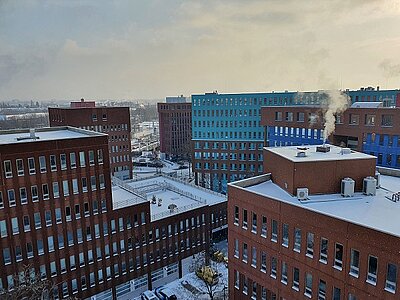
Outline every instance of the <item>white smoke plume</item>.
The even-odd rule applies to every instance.
[[[330,134],[334,132],[335,128],[335,115],[344,111],[348,108],[350,101],[349,96],[345,93],[339,90],[330,90],[328,91],[324,91],[323,93],[325,97],[323,105],[324,105],[324,125],[323,138],[325,143]]]

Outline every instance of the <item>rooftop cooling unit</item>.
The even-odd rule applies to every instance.
[[[376,182],[376,188],[380,188],[381,174],[378,172],[376,172],[374,178],[375,176]]]
[[[308,188],[297,188],[297,199],[301,201],[304,201],[308,199],[308,192],[309,194]]]
[[[377,181],[374,177],[370,176],[365,178],[364,177],[363,184],[363,193],[366,195],[376,195],[376,191]]]
[[[344,197],[350,197],[354,196],[355,185],[355,181],[352,179],[347,177],[347,178],[342,179],[341,184],[341,195]]]

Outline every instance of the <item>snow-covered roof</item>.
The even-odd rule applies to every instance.
[[[34,129],[31,133],[29,129],[0,131],[0,145],[20,143],[37,142],[55,140],[73,139],[80,138],[84,138],[92,136],[102,136],[106,134],[81,129],[67,126],[62,127],[53,127]]]
[[[213,205],[227,200],[226,196],[179,180],[170,178],[166,176],[159,175],[138,180],[119,181],[113,178],[113,182],[118,185],[112,188],[113,204],[114,209],[125,207],[148,201],[150,203],[150,212],[153,220],[159,219],[200,207],[209,205]],[[156,204],[151,204],[154,195],[157,199]],[[172,204],[176,205],[174,210],[167,208]],[[161,206],[158,206],[158,199],[162,199]]]
[[[317,152],[316,148],[322,145],[311,145],[307,146],[298,146],[276,147],[266,147],[266,149],[293,162],[299,162],[322,161],[350,160],[357,159],[370,159],[375,157],[371,155],[359,152],[349,150],[349,154],[344,151],[342,152],[343,148],[332,145],[325,145],[330,147],[330,151],[325,153],[326,152]],[[298,152],[302,152],[301,151],[305,152],[307,156],[301,157],[297,156]]]
[[[378,108],[383,107],[383,102],[356,102],[351,105],[351,108]]]
[[[380,180],[381,188],[377,189],[375,196],[367,196],[361,193],[357,193],[352,197],[343,197],[339,194],[311,195],[307,201],[300,202],[297,197],[291,195],[277,185],[272,182],[267,175],[262,175],[257,179],[246,179],[230,184],[242,189],[244,189],[269,198],[309,210],[369,228],[395,236],[400,237],[400,227],[398,221],[398,217],[400,214],[400,202],[394,202],[388,199],[395,193],[400,191],[400,178],[391,176],[382,175]],[[247,186],[245,182],[252,180],[255,184]]]

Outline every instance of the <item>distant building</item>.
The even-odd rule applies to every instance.
[[[95,107],[95,101],[84,101],[82,98],[81,102],[71,102],[71,108],[48,108],[50,126],[72,126],[84,129],[105,133],[109,135],[109,147],[111,170],[113,175],[123,179],[132,179],[131,141],[131,135],[130,112],[128,107]]]
[[[191,134],[192,110],[190,100],[190,98],[181,96],[179,97],[166,97],[166,103],[158,103],[158,104],[160,143],[160,152],[170,159],[176,158],[180,159],[189,158],[191,153],[191,149],[190,145],[191,141]]]
[[[196,95],[192,95],[192,144],[194,156],[193,161],[193,170],[197,184],[226,194],[227,183],[237,180],[254,176],[263,173],[263,155],[262,150],[266,135],[265,128],[261,123],[261,107],[288,106],[300,107],[304,105],[320,105],[324,98],[323,91],[309,92],[284,92],[228,94],[220,94],[216,92]],[[343,92],[348,94],[351,102],[383,102],[383,107],[392,107],[400,104],[400,90],[382,90],[369,87],[353,91],[347,90]]]
[[[82,299],[126,299],[185,275],[193,254],[209,249],[212,237],[227,236],[227,225],[226,196],[184,182],[161,176],[156,176],[137,181],[123,181],[114,177],[111,182],[107,134],[70,127],[41,128],[34,131],[16,130],[0,132],[0,260],[1,264],[0,289],[13,289],[15,275],[28,265],[44,279],[48,279],[55,283],[54,299],[63,299],[70,296]]]
[[[335,131],[328,137],[328,142],[332,144],[349,148],[376,156],[378,166],[400,169],[400,107],[383,107],[383,102],[355,102],[352,106],[342,113],[336,115]],[[261,123],[265,128],[266,136],[265,145],[270,146],[309,145],[321,144],[323,140],[324,117],[321,108],[317,106],[277,106],[275,107],[264,107],[261,109],[262,117]]]
[[[400,178],[375,173],[375,156],[333,146],[328,153],[326,148],[313,146],[301,147],[290,146],[284,147],[264,148],[264,174],[229,184],[228,202],[229,220],[229,299],[335,299],[399,299],[398,275],[400,264],[398,249],[400,234],[397,218],[400,212],[399,202]]]

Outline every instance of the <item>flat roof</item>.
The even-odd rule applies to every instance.
[[[136,180],[118,181],[117,186],[112,187],[113,208],[117,209],[134,205],[139,203],[150,202],[150,211],[152,221],[167,217],[171,215],[180,213],[200,207],[217,204],[228,200],[225,195],[178,180],[161,175]],[[168,208],[172,203],[176,206],[173,211]],[[157,199],[156,204],[151,203],[153,196]],[[161,206],[158,205],[158,199],[162,199]]]
[[[231,185],[254,193],[260,195],[298,207],[365,227],[395,236],[400,237],[400,228],[398,220],[400,213],[400,202],[394,202],[388,199],[395,193],[400,191],[400,178],[391,176],[381,175],[380,180],[381,188],[377,189],[375,196],[368,196],[361,193],[357,193],[352,197],[343,197],[339,194],[310,195],[308,200],[300,202],[297,197],[291,195],[270,180],[268,175],[261,175],[252,182],[256,184],[251,185],[250,179],[245,179]],[[246,180],[250,185],[246,187]]]
[[[325,145],[330,147],[330,152],[317,152],[316,149],[322,145],[293,146],[277,147],[265,147],[263,148],[282,157],[293,162],[299,163],[303,162],[322,161],[335,161],[342,160],[365,159],[375,159],[376,157],[371,155],[347,149],[352,152],[346,154],[342,154],[342,148],[334,145],[327,144]],[[297,153],[303,151],[306,153],[306,157],[298,157]]]
[[[31,138],[30,129],[22,129],[14,130],[0,131],[0,145],[37,142],[46,141],[56,140],[73,139],[90,137],[95,136],[105,136],[106,134],[96,132],[73,127],[67,126],[63,126],[61,127],[52,127],[40,128],[34,129],[34,134],[35,138]]]

